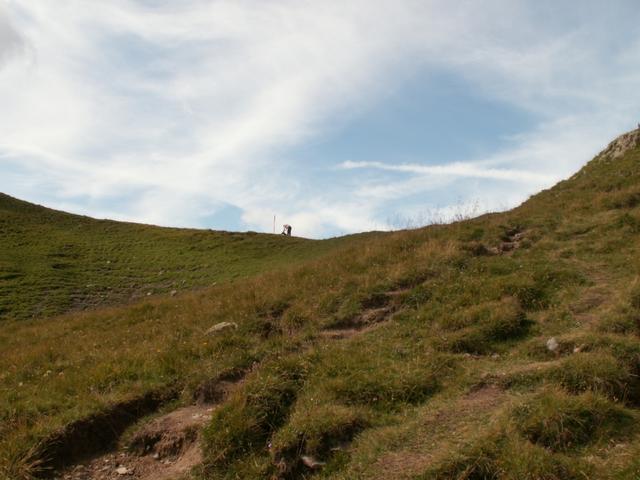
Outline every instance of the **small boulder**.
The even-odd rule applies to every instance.
[[[508,252],[514,250],[517,246],[518,245],[514,242],[502,242],[499,247],[500,252]]]
[[[234,322],[221,322],[214,325],[208,329],[205,333],[205,335],[212,335],[226,330],[233,329],[237,329],[238,325]]]
[[[117,474],[122,476],[127,475],[131,475],[133,474],[133,470],[126,468],[128,467],[122,466],[120,467],[119,467],[115,470]]]
[[[305,466],[311,469],[318,469],[325,465],[327,463],[319,461],[312,456],[308,455],[304,455],[300,457],[302,461]]]
[[[547,349],[551,352],[557,353],[559,346],[559,344],[555,337],[552,337],[547,340],[546,345]]]

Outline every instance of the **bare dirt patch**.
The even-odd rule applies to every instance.
[[[187,475],[191,469],[202,462],[201,444],[201,430],[210,420],[215,409],[240,382],[240,377],[235,382],[223,381],[216,388],[209,386],[210,390],[215,391],[215,402],[201,402],[183,407],[157,417],[146,423],[133,433],[127,444],[118,449],[95,457],[66,470],[58,478],[65,480],[105,480],[122,479],[149,480],[174,480]]]
[[[45,475],[51,472],[65,467],[97,453],[114,447],[119,437],[124,431],[128,427],[144,416],[150,414],[163,404],[177,397],[177,391],[171,388],[150,392],[140,397],[116,404],[102,412],[69,424],[61,431],[51,436],[44,441],[42,455],[42,470]]]

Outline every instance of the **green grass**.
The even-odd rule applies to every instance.
[[[247,372],[242,384],[216,411],[204,434],[204,466],[193,478],[220,479],[326,478],[339,479],[633,479],[639,471],[640,433],[635,426],[640,412],[640,289],[640,244],[635,219],[640,219],[640,204],[634,200],[640,184],[640,145],[618,158],[598,156],[577,174],[509,212],[410,231],[345,238],[325,243],[256,235],[246,236],[242,248],[227,250],[236,259],[216,286],[193,290],[174,297],[160,295],[125,305],[30,319],[34,306],[27,301],[0,330],[0,478],[27,479],[37,470],[38,446],[71,422],[108,410],[109,406],[156,389],[177,389],[180,403],[189,403],[202,383],[236,372]],[[146,235],[177,236],[186,249],[198,237],[219,234],[108,223],[114,230],[121,227],[120,254],[133,256],[125,244]],[[235,322],[239,327],[208,337],[206,329],[220,321]],[[182,261],[197,266],[211,250],[187,250]],[[506,254],[494,254],[502,243],[521,233],[520,247]],[[51,261],[25,237],[34,266]],[[326,464],[313,473],[301,463],[303,453]],[[262,257],[267,240],[290,246]],[[254,240],[259,262],[243,249]],[[77,270],[90,270],[92,263],[79,256]],[[342,340],[326,334],[342,328],[349,332]],[[561,345],[553,352],[546,347],[551,336]],[[368,314],[382,323],[371,325]],[[285,256],[296,254],[294,265]],[[16,257],[26,249],[14,247]]]
[[[71,311],[132,302],[150,295],[176,293],[249,276],[263,271],[286,268],[329,251],[344,240],[317,241],[251,232],[242,233],[170,228],[93,219],[40,207],[0,194],[0,319],[20,319],[49,316]]]

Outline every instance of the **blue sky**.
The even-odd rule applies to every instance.
[[[616,136],[640,122],[640,10],[634,1],[603,2],[390,0],[300,0],[166,1],[0,0],[0,191],[47,206],[98,217],[168,225],[270,232],[274,218],[293,225],[295,234],[318,238],[372,229],[392,229],[513,207],[534,193],[572,174]]]

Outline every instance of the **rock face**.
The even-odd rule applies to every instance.
[[[234,322],[221,322],[214,325],[205,332],[205,336],[213,335],[220,332],[231,329],[237,329],[238,325]]]
[[[639,145],[640,145],[640,128],[637,129],[622,135],[609,144],[607,148],[599,155],[604,156],[609,156],[614,159],[621,156],[629,150]]]

